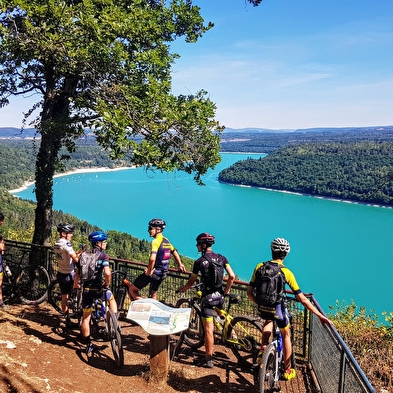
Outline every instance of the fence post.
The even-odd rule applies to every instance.
[[[169,366],[169,356],[168,351],[169,335],[149,335],[150,345],[150,378],[152,382],[166,382],[168,374]]]

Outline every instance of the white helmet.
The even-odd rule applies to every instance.
[[[284,252],[289,253],[290,251],[290,245],[288,241],[286,239],[282,238],[275,238],[271,243],[271,250],[274,252]]]

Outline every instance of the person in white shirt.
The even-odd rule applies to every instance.
[[[74,283],[75,271],[74,263],[77,263],[81,251],[75,252],[72,246],[71,241],[75,227],[68,223],[60,223],[57,227],[60,237],[56,242],[54,246],[54,250],[58,266],[57,278],[58,280],[62,296],[62,311],[65,317],[66,327],[69,328],[79,328],[78,324],[71,322],[69,315],[69,312],[67,302]]]

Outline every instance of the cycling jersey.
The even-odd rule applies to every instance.
[[[65,274],[71,274],[74,270],[74,266],[73,261],[70,255],[75,253],[70,241],[64,238],[59,238],[56,242],[54,246],[54,250],[58,264],[58,272]]]
[[[156,275],[161,275],[167,272],[169,267],[170,258],[172,253],[175,249],[168,239],[161,234],[163,233],[159,233],[151,242],[151,254],[157,254],[155,263],[154,267]]]

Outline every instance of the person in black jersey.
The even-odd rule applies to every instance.
[[[214,335],[213,334],[214,329],[213,318],[214,307],[221,309],[224,307],[224,296],[228,294],[235,279],[235,275],[226,257],[220,254],[213,252],[212,246],[215,242],[215,238],[210,234],[205,232],[198,235],[196,239],[198,251],[202,253],[202,256],[194,262],[192,273],[187,283],[177,291],[181,293],[187,291],[195,282],[199,274],[203,282],[202,293],[202,315],[205,334],[205,352],[206,366],[210,368],[214,367],[213,356]],[[222,271],[215,275],[213,270],[210,265],[213,263],[217,266],[221,266]],[[227,273],[228,277],[225,289],[223,289],[223,279],[224,269]],[[217,282],[217,275],[219,278]]]

